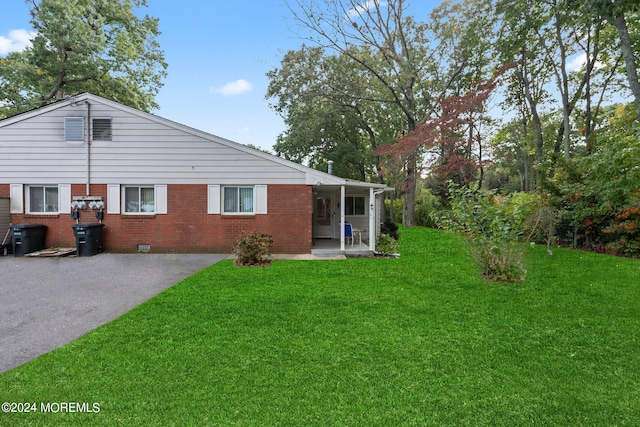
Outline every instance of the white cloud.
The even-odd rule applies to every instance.
[[[12,30],[8,33],[7,37],[3,36],[0,36],[0,55],[4,55],[10,52],[18,51],[22,51],[27,47],[31,46],[31,41],[35,35],[35,33],[27,31],[23,29],[16,30]]]
[[[566,65],[567,71],[572,72],[578,71],[586,65],[587,57],[586,53],[582,53],[577,55],[572,58],[569,58]],[[595,64],[595,69],[603,68],[605,64],[597,60]]]
[[[567,61],[566,67],[568,71],[573,72],[573,71],[577,71],[583,66],[586,64],[586,53],[582,53]]]
[[[356,18],[366,13],[367,12],[375,10],[377,2],[380,7],[386,6],[386,2],[381,2],[378,0],[369,0],[357,5],[353,8],[348,11],[348,16],[351,18]]]
[[[253,89],[253,85],[248,81],[243,79],[239,79],[234,82],[230,82],[219,88],[211,88],[211,92],[221,94],[225,96],[239,95],[240,94],[251,91]]]

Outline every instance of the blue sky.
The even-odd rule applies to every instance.
[[[155,114],[234,141],[270,149],[284,128],[283,120],[269,108],[265,95],[268,84],[266,73],[278,66],[286,51],[299,48],[304,42],[296,36],[297,28],[282,0],[190,0],[181,2],[174,0],[148,0],[147,14],[159,19],[161,34],[159,41],[169,65],[167,78],[156,99],[160,107]],[[4,55],[10,50],[20,49],[27,40],[30,29],[28,6],[23,0],[0,0],[0,55]],[[413,0],[420,5],[420,14],[415,17],[426,21],[428,11],[441,1]]]

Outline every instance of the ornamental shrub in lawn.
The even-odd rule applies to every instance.
[[[236,258],[233,265],[242,266],[263,266],[270,265],[271,261],[268,257],[269,251],[273,244],[273,240],[272,236],[255,231],[251,233],[242,230],[240,237],[233,245],[232,250]]]
[[[468,243],[472,256],[478,261],[485,279],[493,281],[518,282],[523,281],[526,273],[522,265],[523,252],[521,238],[525,233],[530,216],[542,206],[540,197],[534,194],[522,193],[513,193],[507,196],[501,196],[491,191],[468,188],[458,188],[451,184],[450,188],[451,212],[437,219],[439,226],[462,235]]]
[[[376,245],[376,251],[384,255],[394,255],[398,253],[398,245],[397,241],[393,238],[386,234],[382,233],[378,238]]]

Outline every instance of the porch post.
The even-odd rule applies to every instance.
[[[345,186],[341,184],[340,193],[340,248],[341,252],[345,250]]]
[[[369,200],[370,204],[369,215],[369,250],[375,251],[376,224],[376,211],[377,199],[372,186],[369,190]]]

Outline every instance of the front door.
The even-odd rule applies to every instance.
[[[333,196],[325,195],[327,196],[316,196],[315,205],[315,238],[333,238]]]

